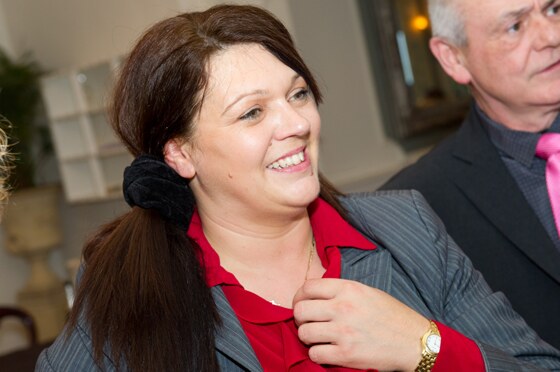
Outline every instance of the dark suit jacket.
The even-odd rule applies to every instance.
[[[540,335],[544,339],[560,349],[560,255],[500,157],[497,150],[490,140],[475,110],[471,111],[458,131],[413,165],[403,170],[383,185],[381,189],[415,189],[421,192],[445,224],[448,232],[471,259],[477,269],[481,271],[493,290],[503,291],[512,302],[513,306]]]
[[[492,293],[480,274],[473,269],[469,261],[447,235],[440,220],[436,217],[420,194],[405,191],[348,197],[342,201],[348,209],[355,226],[365,235],[377,243],[378,248],[372,252],[349,248],[342,249],[342,277],[358,281],[385,291],[430,318],[438,320],[459,331],[476,341],[480,348],[488,371],[532,371],[549,370],[560,371],[560,352],[538,339],[537,335],[511,308],[503,295]],[[223,323],[216,336],[216,353],[222,371],[262,371],[261,366],[239,322],[220,287],[213,287],[212,292]],[[96,367],[91,357],[91,342],[86,322],[81,321],[78,328],[73,330],[67,343],[60,337],[39,359],[36,371],[95,371]],[[106,371],[116,370],[111,360],[106,356],[103,362]],[[526,361],[532,361],[535,365],[526,365]]]

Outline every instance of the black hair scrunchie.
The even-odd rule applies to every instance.
[[[125,201],[132,207],[137,206],[146,209],[156,209],[163,218],[184,230],[188,229],[195,205],[194,195],[188,185],[189,180],[182,177],[162,160],[152,155],[140,155],[124,170],[123,191]]]

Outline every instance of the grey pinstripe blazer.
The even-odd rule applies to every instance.
[[[385,291],[425,316],[439,321],[455,329],[476,341],[482,351],[487,371],[530,371],[549,370],[560,371],[560,352],[542,341],[511,308],[505,297],[499,293],[492,293],[485,281],[446,233],[444,227],[419,193],[412,191],[393,191],[347,196],[342,201],[349,212],[354,226],[378,245],[376,251],[364,251],[350,248],[342,249],[342,277],[358,281]],[[224,324],[216,334],[216,352],[222,371],[262,371],[261,367],[239,323],[221,289],[216,287],[211,289]],[[41,354],[35,371],[62,371],[67,372],[99,370],[91,356],[92,346],[85,321],[73,330],[67,342],[61,337],[48,349]],[[103,370],[115,371],[115,367],[107,355],[103,362]]]

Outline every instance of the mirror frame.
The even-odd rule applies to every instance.
[[[362,18],[362,23],[374,76],[385,128],[387,135],[398,140],[405,140],[456,127],[465,116],[471,101],[470,95],[466,95],[466,98],[452,102],[448,101],[426,108],[419,108],[414,105],[414,95],[411,87],[407,85],[405,75],[397,41],[397,34],[400,30],[394,12],[394,8],[391,3],[396,0],[358,0],[359,8]],[[425,48],[429,48],[427,42]],[[441,68],[437,62],[437,68]]]

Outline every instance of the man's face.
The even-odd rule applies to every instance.
[[[465,30],[468,40],[468,46],[458,48],[458,58],[463,61],[464,75],[457,81],[470,85],[474,96],[483,110],[495,120],[508,116],[523,115],[536,108],[547,108],[557,111],[560,107],[560,0],[462,0],[460,4],[465,22]],[[531,128],[513,128],[520,130],[531,130]]]

